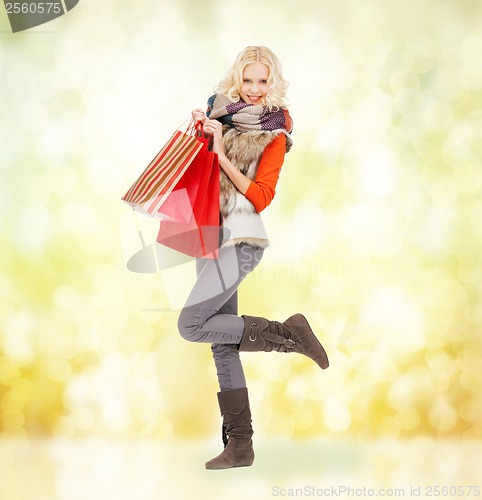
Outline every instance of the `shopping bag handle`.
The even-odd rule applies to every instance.
[[[204,128],[202,122],[196,121],[191,117],[190,119],[185,121],[179,126],[177,130],[183,130],[186,122],[188,122],[185,128],[186,132],[185,133],[196,137],[201,140],[207,141],[208,139],[204,133]]]
[[[202,122],[196,122],[194,126],[195,129],[197,133],[197,135],[199,135],[203,138],[205,138],[203,124]]]

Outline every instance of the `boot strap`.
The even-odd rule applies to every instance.
[[[270,341],[276,344],[280,344],[284,346],[289,349],[293,349],[297,344],[290,338],[286,338],[279,334],[273,334],[269,332],[263,331],[262,335],[261,335],[264,340]],[[251,325],[251,330],[249,335],[249,339],[251,342],[255,342],[259,333],[258,328],[258,324],[254,322]]]
[[[227,429],[226,425],[223,424],[222,427],[222,440],[225,448],[227,446],[228,442],[228,437],[226,433]]]

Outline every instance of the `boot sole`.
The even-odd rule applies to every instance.
[[[319,360],[313,360],[323,369],[325,369],[329,367],[329,360],[326,352],[323,346],[313,331],[309,323],[304,315],[300,313],[297,313],[289,318],[283,323],[285,323],[291,319],[297,317],[301,317],[304,321],[309,329],[309,330],[321,349],[324,356],[325,357],[318,361]]]
[[[247,467],[252,466],[253,462],[251,463],[238,464],[226,467],[208,467],[207,464],[205,466],[206,470],[227,470],[232,468]]]

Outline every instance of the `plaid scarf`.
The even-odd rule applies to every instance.
[[[235,128],[242,132],[255,131],[274,131],[281,130],[286,136],[286,151],[289,151],[293,143],[291,136],[293,125],[292,120],[287,109],[280,109],[277,111],[270,111],[265,105],[258,105],[248,104],[241,100],[233,104],[224,94],[215,94],[208,99],[207,117],[211,119],[216,119],[222,123]]]

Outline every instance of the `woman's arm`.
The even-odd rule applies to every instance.
[[[222,137],[222,125],[219,121],[206,119],[204,122],[204,132],[213,136],[213,144],[212,151],[218,154],[218,158],[220,166],[225,173],[239,191],[244,195],[249,187],[251,180],[239,171],[230,161],[225,155]]]
[[[246,198],[252,203],[258,213],[265,209],[271,202],[275,195],[275,191],[282,165],[283,165],[286,151],[286,137],[284,133],[280,133],[265,149],[261,157],[255,180],[251,182],[245,194]]]
[[[279,134],[266,148],[261,158],[256,178],[253,182],[238,170],[229,160],[224,153],[224,148],[222,138],[222,124],[216,120],[209,120],[202,109],[197,109],[192,111],[193,118],[197,121],[203,123],[205,134],[213,136],[213,152],[217,153],[220,166],[236,187],[254,206],[259,213],[270,204],[275,194],[275,189],[284,159],[286,148],[286,138],[284,134]]]

